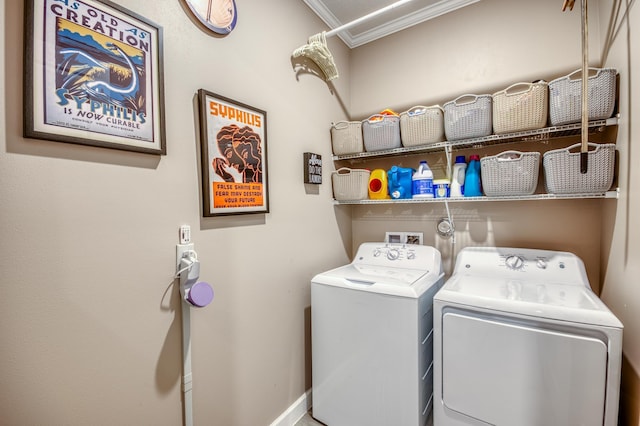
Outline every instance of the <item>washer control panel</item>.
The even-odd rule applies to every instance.
[[[390,266],[400,268],[409,268],[414,269],[419,268],[430,269],[430,265],[432,265],[436,258],[435,248],[421,245],[404,244],[382,243],[363,243],[359,248],[353,262],[355,264],[367,265]]]

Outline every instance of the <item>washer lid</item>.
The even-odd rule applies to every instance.
[[[455,275],[445,283],[440,291],[436,295],[434,299],[495,310],[544,318],[622,328],[622,324],[606,306],[591,290],[581,286],[552,282],[498,278],[467,275]]]
[[[418,297],[440,279],[443,275],[432,271],[367,265],[350,264],[319,274],[312,279],[312,283],[328,285],[356,290],[408,297]]]

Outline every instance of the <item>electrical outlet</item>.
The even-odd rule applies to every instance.
[[[386,232],[385,239],[386,243],[402,244],[406,244],[423,245],[423,232]]]
[[[180,266],[181,259],[183,258],[185,253],[192,252],[193,252],[195,247],[193,243],[188,243],[190,244],[177,244],[176,247],[176,270],[179,270]]]
[[[421,232],[406,232],[405,235],[405,244],[422,245],[423,243],[423,233]]]

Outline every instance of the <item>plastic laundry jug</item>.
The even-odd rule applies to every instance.
[[[385,170],[381,169],[375,169],[371,171],[369,182],[368,190],[368,194],[370,199],[386,199],[390,198],[388,191],[388,183],[387,174]]]
[[[411,168],[405,168],[396,166],[392,166],[388,173],[388,187],[389,193],[392,199],[401,199],[412,198],[412,178],[414,170]]]
[[[427,161],[422,160],[417,171],[412,175],[412,198],[434,198],[433,183],[433,173],[429,167]]]
[[[450,187],[450,197],[459,197],[464,195],[464,191],[466,171],[467,167],[466,161],[464,155],[457,155],[453,168]]]
[[[478,155],[471,155],[469,164],[466,171],[465,178],[464,195],[465,197],[478,196],[482,196],[481,179],[480,173],[481,175],[480,159]]]

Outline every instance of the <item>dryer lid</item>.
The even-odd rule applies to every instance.
[[[436,294],[435,299],[500,311],[544,318],[622,328],[622,324],[598,297],[589,288],[557,282],[526,280],[507,278],[464,275],[454,275],[445,283],[440,291]]]

